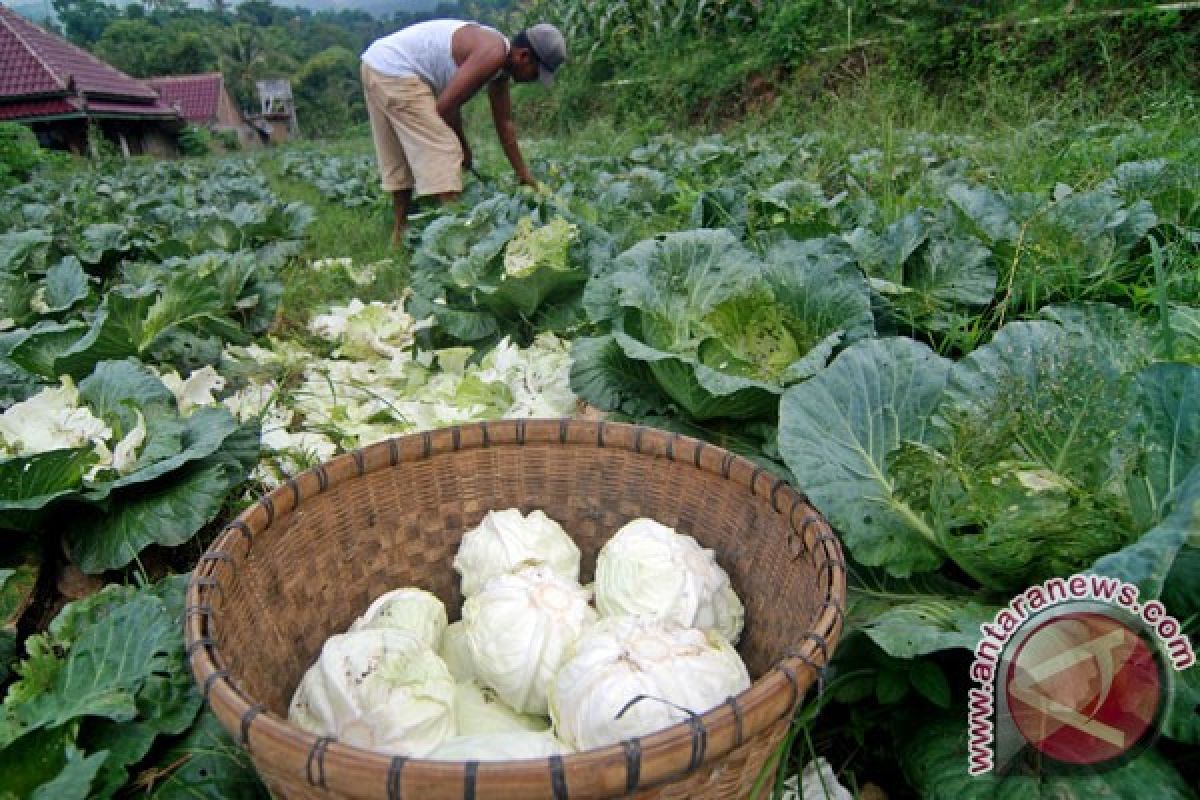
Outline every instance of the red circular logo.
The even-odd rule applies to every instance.
[[[1153,651],[1138,633],[1113,617],[1091,612],[1074,612],[1043,622],[1018,646],[1008,667],[1006,690],[1010,714],[1019,732],[1035,748],[1058,761],[1091,766],[1122,756],[1140,742],[1154,723],[1162,697],[1162,679]]]

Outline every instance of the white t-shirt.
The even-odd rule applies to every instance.
[[[452,56],[452,35],[463,26],[477,23],[459,20],[444,19],[417,23],[373,42],[361,56],[363,62],[377,72],[391,77],[415,76],[425,81],[438,96],[450,82],[458,68]],[[507,38],[491,27],[479,25],[485,30],[491,31],[503,37],[507,48],[509,44]]]

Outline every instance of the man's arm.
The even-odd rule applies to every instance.
[[[461,108],[484,84],[493,75],[505,65],[506,51],[504,40],[473,25],[456,32],[454,42],[454,55],[460,67],[436,101],[438,113],[457,136],[463,149],[465,166],[471,166],[471,153],[462,124]]]
[[[512,116],[509,82],[508,77],[500,77],[489,84],[488,94],[495,128],[505,154],[513,168],[520,182],[526,185],[536,187],[537,183],[524,162],[517,140],[515,126]]]

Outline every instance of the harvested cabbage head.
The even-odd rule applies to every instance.
[[[680,627],[669,621],[627,616],[602,619],[577,642],[573,656],[560,670],[549,688],[549,705],[556,732],[566,744],[580,750],[604,746],[633,737],[649,734],[687,719],[686,709],[700,715],[749,687],[750,681],[745,665],[726,639],[718,634]]]
[[[545,515],[541,510],[535,510],[526,517],[516,508],[499,511],[490,511],[476,528],[465,534],[453,564],[454,568],[462,577],[461,586],[463,597],[468,598],[480,591],[490,578],[510,572],[526,564],[546,564],[556,573],[570,581],[578,582],[580,565],[580,551],[559,524]]]
[[[495,577],[478,593],[465,601],[463,619],[473,663],[480,682],[494,690],[501,699],[518,712],[536,714],[547,712],[546,687],[566,657],[570,648],[597,615],[588,604],[589,593],[577,584],[558,575],[547,565],[522,568],[516,572]]]
[[[427,758],[438,760],[467,761],[482,761],[536,759],[572,752],[549,731],[537,732],[523,731],[460,736],[449,740],[430,753]]]
[[[334,636],[327,640],[316,663],[308,670],[296,691],[289,708],[289,720],[310,733],[335,737],[343,743],[398,755],[422,757],[455,734],[455,683],[441,659],[413,635],[390,629],[371,629]]]
[[[466,636],[465,626],[461,620],[448,626],[443,634],[441,647],[439,653],[457,682],[468,682],[476,680],[476,674]]]
[[[443,603],[430,592],[416,588],[402,588],[385,593],[375,600],[363,615],[356,620],[350,628],[351,632],[379,628],[399,630],[410,633],[432,650],[439,650],[443,634],[447,627],[447,615]]]
[[[548,731],[551,723],[546,717],[521,714],[514,711],[501,701],[492,690],[478,686],[472,681],[457,684],[455,709],[458,735],[463,736],[519,731]]]
[[[595,588],[597,608],[603,616],[636,615],[659,617],[673,621],[681,626],[716,631],[735,644],[743,627],[744,608],[732,588],[727,574],[717,563],[713,551],[701,547],[693,537],[679,533],[651,519],[635,519],[623,526],[601,550],[597,560]]]

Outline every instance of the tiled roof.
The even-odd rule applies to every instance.
[[[168,117],[178,119],[178,112],[174,109],[163,104],[125,103],[89,100],[86,105],[89,116],[141,116]]]
[[[5,104],[0,104],[0,120],[10,120],[19,119],[30,120],[51,117],[74,116],[83,116],[76,105],[63,97],[46,100],[36,100]]]
[[[209,122],[216,119],[220,95],[223,89],[223,78],[220,72],[203,74],[171,76],[152,78],[146,81],[151,87],[157,90],[162,102],[166,105],[178,108],[183,117],[190,122]]]
[[[51,94],[67,94],[73,80],[74,89],[86,94],[125,99],[157,100],[157,95],[149,86],[128,76],[61,38],[45,31],[0,4],[0,99]]]

